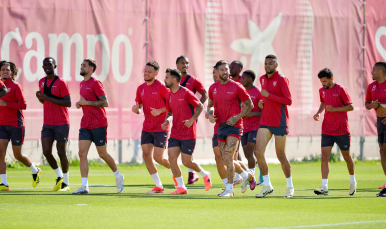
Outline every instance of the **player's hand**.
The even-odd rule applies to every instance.
[[[155,117],[161,114],[162,112],[162,110],[160,109],[150,108],[152,109],[151,114]]]
[[[82,97],[81,97],[78,103],[82,106],[85,105],[87,105],[87,101]]]
[[[40,98],[41,91],[37,91],[36,94],[36,96],[39,100]]]
[[[49,97],[45,94],[44,93],[40,93],[38,98],[42,101],[49,101]]]
[[[7,104],[5,101],[1,100],[0,101],[0,106],[6,106]]]
[[[334,107],[331,105],[327,105],[326,108],[327,111],[330,112],[335,112],[335,107]]]
[[[208,114],[209,117],[208,118],[211,123],[215,123],[217,118],[214,117],[217,115],[214,115]]]
[[[261,109],[265,108],[264,107],[264,101],[262,100],[260,100],[258,104],[258,107]]]
[[[132,107],[132,111],[137,114],[140,114],[140,108],[139,104],[137,104]]]
[[[168,119],[167,121],[166,119],[165,121],[162,125],[161,123],[161,127],[163,130],[167,130],[169,123]]]
[[[371,108],[375,108],[374,109],[379,107],[380,102],[378,100],[378,99],[374,101],[371,103]]]
[[[315,114],[313,117],[315,121],[319,121],[320,119],[320,114]]]
[[[194,121],[191,119],[189,120],[185,120],[183,121],[185,126],[189,128],[193,125]]]
[[[232,126],[239,120],[235,117],[237,116],[232,116],[234,117],[229,118],[226,123],[231,126]]]
[[[267,90],[263,89],[261,92],[261,95],[265,97],[268,97],[269,96],[269,92]]]
[[[76,108],[79,109],[81,108],[81,104],[80,106],[79,102],[76,103]]]
[[[382,121],[383,124],[386,124],[386,119],[385,117]]]
[[[209,119],[209,115],[213,115],[213,110],[209,111],[209,113],[206,113],[205,116],[206,119]]]

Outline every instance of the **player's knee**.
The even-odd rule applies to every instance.
[[[52,149],[50,148],[51,149],[47,149],[43,150],[43,154],[45,157],[53,155],[52,154]]]
[[[87,152],[79,151],[78,154],[79,158],[83,158],[81,159],[86,158],[87,158]]]
[[[327,155],[322,153],[321,158],[322,161],[329,161],[330,157],[330,155]]]
[[[277,153],[277,157],[280,162],[282,163],[286,161],[287,159],[285,154],[283,153]]]
[[[183,157],[182,162],[185,167],[190,167],[190,166],[192,162],[190,159],[186,159],[184,158]]]
[[[154,159],[158,164],[162,164],[162,159],[163,159],[161,155],[154,155]]]

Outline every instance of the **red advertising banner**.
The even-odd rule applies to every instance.
[[[104,83],[110,106],[106,109],[109,123],[108,138],[123,139],[139,139],[144,117],[131,112],[131,108],[134,103],[136,89],[143,81],[143,68],[147,60],[157,60],[162,68],[157,78],[163,82],[166,68],[175,68],[176,58],[181,55],[188,56],[190,64],[189,73],[201,80],[208,89],[212,82],[212,67],[218,60],[223,59],[230,61],[239,60],[244,64],[244,70],[251,69],[259,76],[264,74],[264,57],[269,54],[276,54],[279,59],[279,71],[289,79],[294,104],[289,109],[290,122],[289,126],[290,136],[318,136],[321,131],[321,122],[314,122],[313,117],[320,105],[318,90],[322,86],[316,74],[324,67],[332,68],[336,82],[347,88],[356,109],[349,113],[349,122],[352,136],[360,136],[363,132],[362,62],[363,58],[363,13],[362,2],[358,0],[330,0],[326,1],[310,0],[273,1],[251,0],[242,1],[234,0],[199,0],[195,1],[159,0],[60,1],[39,0],[35,1],[8,1],[0,2],[0,40],[1,48],[0,59],[13,61],[20,67],[21,72],[17,80],[23,87],[27,101],[26,120],[26,139],[40,139],[40,132],[43,121],[42,106],[35,96],[38,86],[38,80],[45,76],[41,67],[43,58],[50,55],[58,61],[57,74],[65,79],[69,84],[73,105],[70,111],[71,130],[70,138],[77,139],[82,112],[73,106],[79,100],[80,65],[83,58],[96,58],[98,65],[95,76]],[[212,137],[214,126],[201,116],[198,123],[197,137]],[[386,38],[380,30],[381,46],[376,41],[368,42],[367,61],[372,62],[381,57],[371,53],[379,47],[385,47]],[[381,26],[378,17],[385,21],[375,0],[373,11],[374,25]],[[366,119],[366,126],[375,119],[368,115]],[[366,134],[374,134],[374,128],[369,127]],[[365,30],[370,33],[370,23]],[[368,72],[371,67],[366,61]],[[258,79],[255,86],[260,87]]]

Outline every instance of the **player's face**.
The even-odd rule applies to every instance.
[[[1,68],[1,77],[2,81],[6,81],[9,77],[12,77],[10,76],[14,74],[13,73],[10,68],[10,65],[6,65],[8,64],[4,65]]]
[[[380,76],[379,71],[381,70],[376,66],[374,65],[373,69],[371,73],[372,73],[372,76],[373,80],[378,80]]]
[[[189,63],[188,59],[183,58],[179,60],[176,66],[177,66],[177,69],[180,70],[181,73],[187,73],[189,67]]]
[[[326,78],[328,77],[324,77],[320,79],[321,82],[324,89],[328,89],[332,87],[333,85],[333,77],[331,77],[331,79]]]
[[[219,75],[220,80],[227,81],[229,80],[229,74],[230,76],[229,68],[228,64],[224,64],[220,66],[219,66],[217,70]]]
[[[165,85],[167,88],[171,88],[173,85],[173,76],[172,78],[169,71],[168,73],[166,73],[165,79],[164,83],[165,81]]]
[[[213,68],[213,78],[214,82],[215,82],[219,81],[219,77],[218,72],[216,68]]]
[[[265,61],[265,70],[267,74],[273,74],[275,72],[278,65],[277,61],[275,60],[270,58],[266,58]]]
[[[247,74],[243,74],[241,78],[240,83],[245,87],[249,86],[251,82],[252,79]]]
[[[52,61],[52,59],[47,59],[43,61],[43,66],[42,66],[46,74],[49,75],[54,73],[54,68],[55,70],[56,66]]]
[[[146,65],[144,71],[144,81],[149,82],[149,81],[153,81],[158,73],[154,68],[155,67]]]
[[[80,75],[85,76],[89,74],[89,73],[93,71],[93,67],[89,66],[88,62],[87,61],[83,61],[81,65],[80,74]]]
[[[233,62],[230,66],[230,75],[233,76],[237,76],[239,74],[240,70],[240,66],[234,63]]]

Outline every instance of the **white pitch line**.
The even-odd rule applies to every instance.
[[[355,222],[339,223],[331,224],[327,224],[309,225],[294,226],[284,227],[273,227],[257,228],[254,229],[281,229],[298,228],[304,228],[321,227],[338,226],[343,225],[347,225],[362,224],[377,223],[382,222],[386,222],[386,220],[378,220],[376,221],[369,221]]]

